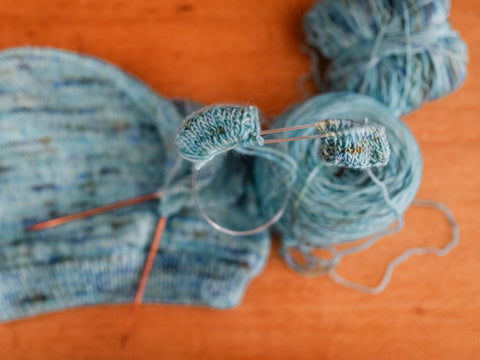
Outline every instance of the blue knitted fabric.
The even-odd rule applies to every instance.
[[[374,167],[383,166],[389,162],[390,150],[384,127],[375,124],[371,124],[345,119],[326,119],[328,120],[318,122],[316,127],[319,131],[332,134],[319,141],[319,155],[327,164],[349,168],[363,169],[374,166]]]
[[[198,111],[187,117],[177,137],[177,146],[181,156],[188,160],[201,164],[212,159],[216,155],[239,146],[246,146],[263,145],[263,139],[260,135],[260,126],[258,109],[252,106],[246,107],[231,105],[216,105]]]
[[[195,304],[226,308],[238,304],[249,280],[263,268],[269,250],[269,234],[265,232],[246,237],[232,237],[214,230],[199,216],[191,194],[191,165],[178,155],[175,143],[176,129],[189,112],[199,109],[195,104],[179,101],[175,103],[158,96],[138,81],[110,65],[95,59],[58,50],[37,48],[17,48],[0,53],[0,320],[6,320],[76,306],[91,304],[132,302],[158,216],[168,216],[167,226],[146,288],[145,302]],[[203,197],[202,204],[216,220],[230,226],[246,228],[257,219],[249,161],[231,158],[236,154],[222,154],[209,162],[211,171],[204,171],[198,181],[198,188]],[[24,227],[49,219],[155,191],[161,187],[168,192],[160,201],[133,206],[38,232],[26,233]]]

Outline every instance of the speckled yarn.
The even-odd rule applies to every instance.
[[[244,107],[237,105],[215,105],[190,114],[185,120],[177,135],[176,143],[180,156],[195,163],[198,168],[217,155],[233,149],[245,153],[254,154],[262,156],[269,152],[272,156],[276,153],[267,147],[261,148],[264,143],[260,125],[258,109],[252,106]],[[314,126],[317,131],[318,135],[322,135],[321,146],[319,150],[319,157],[324,161],[332,165],[343,166],[349,168],[366,168],[372,166],[382,166],[388,163],[390,152],[389,146],[384,127],[372,123],[368,123],[368,119],[364,122],[345,119],[326,119],[328,120],[316,122]],[[283,159],[275,159],[277,163]],[[281,164],[285,167],[290,164]],[[250,152],[245,148],[251,148]]]
[[[388,163],[390,155],[390,149],[384,127],[372,124],[368,124],[368,118],[365,123],[344,119],[328,119],[322,122],[318,122],[317,128],[319,131],[333,134],[319,141],[319,157],[329,164],[347,168],[364,169],[370,167],[384,166]]]
[[[186,114],[199,109],[195,104],[181,101],[173,102],[159,97],[141,83],[117,69],[96,59],[58,50],[37,48],[17,48],[0,53],[0,319],[5,320],[76,306],[105,303],[129,302],[133,300],[155,225],[159,216],[168,216],[167,226],[146,288],[145,301],[205,305],[221,308],[234,306],[241,300],[246,284],[263,268],[269,248],[269,235],[265,230],[253,236],[233,237],[213,230],[198,213],[191,195],[191,165],[178,155],[175,143],[176,132]],[[208,200],[204,204],[215,217],[226,224],[248,227],[258,218],[254,201],[249,162],[231,158],[235,154],[223,154],[210,161],[214,173],[204,172],[198,183]],[[115,211],[39,232],[26,233],[23,228],[38,222],[155,191],[161,187],[168,192],[161,200]]]
[[[383,105],[368,96],[349,93],[330,93],[314,97],[304,103],[290,109],[277,119],[271,127],[276,128],[313,123],[317,121],[332,118],[348,118],[360,121],[365,118],[384,127],[390,146],[390,157],[387,165],[379,167],[372,167],[367,170],[349,169],[330,165],[320,160],[318,155],[324,146],[323,139],[274,144],[275,149],[286,153],[297,162],[297,179],[293,187],[292,194],[284,215],[273,227],[280,234],[284,250],[290,248],[295,248],[307,254],[313,249],[351,241],[384,231],[403,214],[412,201],[418,188],[421,176],[422,162],[419,148],[408,128]],[[257,190],[261,195],[261,206],[264,216],[269,216],[278,205],[270,195],[272,183],[276,181],[268,162],[258,158],[255,164],[255,173]],[[297,131],[296,135],[308,135],[317,130],[311,128]]]
[[[215,156],[221,153],[239,146],[250,146],[263,145],[263,139],[260,135],[260,126],[258,109],[252,106],[246,107],[231,105],[215,105],[198,111],[190,115],[186,118],[182,127],[178,134],[176,143],[180,154],[183,158],[201,164],[210,160]]]
[[[214,105],[195,112],[188,116],[179,130],[176,141],[179,153],[181,157],[193,162],[192,192],[197,205],[198,210],[208,224],[220,232],[235,236],[246,236],[265,231],[282,216],[289,195],[290,189],[296,178],[296,166],[295,161],[283,153],[267,147],[262,147],[264,140],[261,135],[261,129],[258,109],[252,106],[246,107],[238,105]],[[207,168],[207,173],[213,174],[216,170],[211,168],[211,160],[220,155],[224,155],[231,150],[242,156],[260,157],[272,163],[279,180],[272,189],[280,194],[280,206],[271,217],[247,228],[224,226],[224,222],[213,220],[202,205],[198,195],[198,170]],[[235,173],[231,172],[231,177],[236,177]],[[215,193],[218,189],[212,188]],[[217,196],[216,193],[209,196]],[[256,196],[263,196],[261,193]]]
[[[316,63],[312,65],[312,74],[319,90],[324,91],[347,90],[369,95],[384,103],[398,115],[407,113],[419,107],[424,101],[438,98],[451,92],[460,86],[466,75],[467,49],[457,32],[451,29],[448,18],[450,4],[448,0],[323,0],[316,3],[305,16],[303,26],[307,42],[331,61],[323,75]]]

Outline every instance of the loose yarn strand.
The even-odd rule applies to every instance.
[[[308,81],[311,81],[315,87],[317,89],[323,92],[324,86],[322,79],[321,72],[321,60],[319,54],[312,47],[305,44],[300,49],[302,53],[306,54],[310,58],[311,62],[310,68],[310,72],[302,75],[297,79],[297,89],[300,93],[303,99],[307,99],[315,95],[307,90],[306,86],[305,86]]]
[[[451,212],[444,204],[431,200],[413,200],[412,205],[416,206],[431,207],[440,210],[446,217],[452,229],[452,240],[446,245],[440,249],[431,246],[425,247],[414,247],[407,250],[402,254],[398,256],[390,262],[386,269],[382,279],[378,285],[374,287],[366,286],[347,279],[337,274],[335,268],[345,256],[356,254],[369,248],[383,237],[392,235],[399,231],[404,225],[403,217],[390,198],[385,184],[381,181],[368,168],[367,172],[372,181],[379,186],[383,194],[385,202],[397,216],[397,223],[393,228],[384,230],[372,236],[361,244],[339,251],[333,246],[326,246],[321,248],[327,251],[332,255],[332,259],[327,259],[318,257],[311,253],[303,253],[305,264],[300,266],[290,255],[288,251],[283,250],[283,254],[285,259],[290,266],[298,271],[307,275],[320,275],[326,272],[334,282],[342,286],[353,290],[359,292],[370,294],[379,294],[384,290],[390,281],[394,270],[398,265],[406,261],[413,255],[418,255],[433,254],[439,257],[443,257],[454,247],[459,243],[459,234],[458,225]]]
[[[442,212],[447,219],[452,229],[452,239],[442,248],[436,248],[431,246],[423,247],[414,247],[407,250],[390,262],[385,271],[383,278],[377,286],[373,287],[366,286],[349,280],[342,277],[335,272],[334,268],[329,269],[328,273],[331,279],[336,283],[347,288],[360,292],[371,294],[379,294],[385,289],[389,282],[395,268],[400,264],[408,260],[413,255],[422,255],[431,254],[442,257],[448,254],[452,248],[458,245],[459,241],[459,230],[458,225],[452,213],[448,207],[442,203],[431,200],[417,199],[413,201],[412,205],[419,207],[429,207],[434,208]],[[345,253],[340,257],[366,249],[364,248],[353,252]],[[373,244],[369,239],[368,244],[367,248]],[[376,238],[378,236],[374,236],[372,239]]]

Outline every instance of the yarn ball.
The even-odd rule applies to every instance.
[[[320,141],[319,152],[320,157],[329,164],[351,168],[365,168],[373,166],[384,166],[389,162],[390,150],[384,127],[345,119],[341,120],[335,119],[328,119],[324,121],[317,122],[316,126],[318,130],[329,135]]]
[[[313,248],[336,244],[358,239],[380,232],[388,227],[405,211],[412,201],[420,183],[422,164],[422,160],[419,148],[414,138],[406,126],[386,106],[367,96],[358,94],[342,92],[317,96],[287,111],[274,122],[272,128],[277,128],[307,124],[330,118],[367,119],[384,126],[390,149],[389,163],[381,167],[372,167],[367,170],[353,169],[330,165],[320,159],[318,155],[324,146],[322,139],[278,143],[273,145],[276,150],[284,152],[296,161],[298,169],[296,173],[297,177],[284,216],[274,225],[274,229],[280,234],[284,247],[294,247],[306,252]],[[270,216],[278,206],[278,201],[271,193],[272,186],[278,179],[268,161],[259,157],[255,163],[255,181],[258,193],[263,195],[260,199],[260,206],[264,217]],[[307,128],[297,131],[298,136],[312,135],[317,129]],[[383,183],[388,194],[388,202],[379,183]],[[378,180],[373,179],[369,172]]]
[[[460,86],[466,76],[467,48],[457,32],[452,29],[448,21],[449,9],[449,0],[430,0],[426,1],[412,0],[397,1],[387,0],[325,0],[317,2],[304,18],[303,27],[307,43],[323,54],[331,62],[322,76],[320,69],[314,68],[312,72],[316,84],[319,90],[346,90],[366,94],[377,99],[393,110],[396,115],[405,114],[419,107],[424,101],[436,99],[451,92]]]
[[[210,160],[216,155],[239,146],[244,146],[263,145],[263,140],[260,134],[260,126],[258,109],[252,106],[247,107],[222,105],[215,105],[201,110],[192,114],[186,118],[178,134],[176,142],[179,153],[185,159],[202,164]]]

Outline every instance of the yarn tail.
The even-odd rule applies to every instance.
[[[133,325],[138,309],[138,308],[142,301],[146,287],[149,276],[158,250],[162,235],[166,227],[167,217],[161,217],[158,222],[156,228],[149,251],[139,283],[134,301],[132,305],[131,310],[125,322],[123,333],[121,339],[121,344],[124,346],[127,342],[130,336]]]
[[[441,257],[445,256],[453,248],[459,243],[459,230],[458,225],[452,213],[448,207],[442,203],[431,200],[415,199],[412,204],[419,207],[429,207],[434,208],[442,212],[447,219],[452,229],[452,238],[450,242],[442,248],[437,248],[429,246],[425,247],[415,247],[408,249],[389,263],[381,281],[377,286],[373,287],[362,285],[344,278],[337,274],[333,268],[328,271],[329,275],[334,282],[340,285],[353,290],[369,294],[378,294],[382,292],[390,281],[394,268],[407,260],[411,255],[419,255],[432,254]],[[373,237],[373,242],[367,241],[368,245],[359,250],[359,251],[372,245],[380,236],[376,237]],[[340,258],[348,254],[343,253]],[[358,251],[348,253],[354,253]]]

